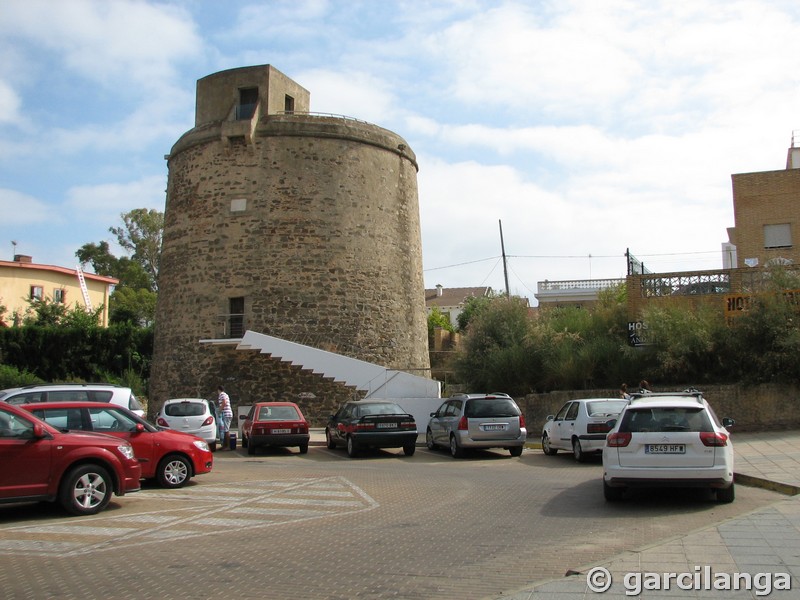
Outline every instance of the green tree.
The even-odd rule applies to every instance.
[[[120,215],[124,223],[122,227],[110,228],[110,232],[116,235],[119,245],[132,254],[132,259],[141,266],[151,279],[151,289],[157,292],[158,287],[157,283],[158,277],[161,247],[164,225],[164,214],[154,209],[139,208]]]
[[[494,296],[471,296],[467,298],[461,311],[456,318],[458,331],[461,332],[466,332],[471,321],[477,316],[487,309],[490,305]]]
[[[137,288],[123,287],[116,290],[110,300],[110,321],[114,323],[121,323],[126,322],[145,327],[153,324],[157,294],[145,288]]]
[[[65,304],[53,301],[47,297],[39,299],[27,299],[28,307],[21,319],[21,326],[55,327],[56,326],[75,327],[86,329],[99,326],[99,319],[104,307],[99,307],[91,312],[87,311],[77,303],[70,308]]]

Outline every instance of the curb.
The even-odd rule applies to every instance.
[[[750,475],[743,474],[734,472],[734,479],[735,483],[751,487],[766,489],[790,496],[794,496],[800,494],[800,487],[794,485],[782,483]]]

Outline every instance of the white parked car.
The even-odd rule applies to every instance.
[[[571,400],[565,403],[556,415],[549,415],[542,431],[542,449],[546,455],[555,455],[560,450],[571,451],[577,461],[584,461],[589,454],[602,452],[605,445],[606,435],[611,429],[610,421],[616,418],[622,410],[628,404],[627,400],[615,398],[592,398]]]
[[[130,410],[140,417],[144,417],[144,409],[130,388],[113,384],[99,383],[73,383],[51,384],[34,384],[22,387],[0,390],[0,401],[16,405],[44,402],[76,402],[85,401],[110,403]]]
[[[216,450],[218,431],[214,415],[209,404],[208,400],[199,398],[182,398],[180,399],[169,399],[164,402],[156,419],[156,425],[158,429],[168,429],[191,434],[199,437],[207,442],[212,452]]]
[[[718,502],[730,502],[734,500],[734,453],[728,429],[735,422],[730,418],[719,420],[708,403],[699,392],[665,394],[657,393],[634,397],[623,411],[607,439],[603,452],[603,486],[606,500],[612,501],[620,499],[628,487],[707,487],[715,490]]]

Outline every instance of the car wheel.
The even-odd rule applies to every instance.
[[[542,449],[545,454],[551,456],[556,455],[558,451],[557,449],[551,446],[549,437],[547,434],[543,434],[542,439]]]
[[[217,444],[216,442],[213,442],[209,443],[209,448],[211,452],[215,452],[217,448]]]
[[[716,497],[718,502],[725,503],[729,503],[734,501],[735,497],[735,491],[733,483],[727,488],[720,488],[716,490]]]
[[[603,482],[603,489],[605,500],[611,502],[620,500],[624,494],[625,488],[623,487],[613,487],[608,485],[604,479]]]
[[[520,457],[523,451],[523,446],[516,446],[508,448],[510,455],[513,457]]]
[[[308,452],[308,445],[300,445],[299,448],[299,453],[302,454],[307,454]]]
[[[404,445],[403,448],[404,454],[407,456],[412,456],[414,455],[416,450],[416,446],[414,444]]]
[[[572,442],[573,454],[576,461],[580,462],[584,462],[586,459],[586,454],[582,451],[582,447],[579,438],[574,438]]]
[[[346,447],[348,456],[352,458],[357,455],[358,451],[356,444],[352,436],[347,436],[347,445]]]
[[[464,454],[464,450],[460,447],[458,443],[455,435],[450,435],[450,453],[453,458],[461,458]]]
[[[108,505],[113,491],[113,481],[105,468],[92,464],[82,464],[69,471],[62,482],[59,494],[60,503],[67,512],[79,516],[96,514]]]
[[[328,449],[334,449],[336,448],[336,444],[333,438],[332,437],[330,430],[326,428],[325,432],[326,440],[326,444]]]
[[[252,456],[255,455],[256,451],[256,447],[253,443],[248,443],[247,451],[248,455]]]
[[[160,485],[165,488],[179,488],[186,484],[191,476],[191,466],[188,460],[184,457],[176,455],[172,455],[163,458],[160,462],[157,469],[157,479]]]
[[[434,442],[432,432],[429,428],[426,432],[426,445],[429,450],[436,450],[439,446]]]

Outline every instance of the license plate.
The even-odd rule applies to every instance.
[[[272,434],[287,434],[291,433],[291,429],[283,428],[281,429],[272,429]]]
[[[685,444],[649,444],[645,446],[645,453],[650,454],[685,454]]]
[[[377,428],[385,429],[392,428],[397,428],[397,423],[393,422],[389,423],[377,423]]]
[[[488,425],[484,425],[483,427],[484,431],[490,431],[503,430],[505,429],[505,425],[499,424],[490,424]]]

